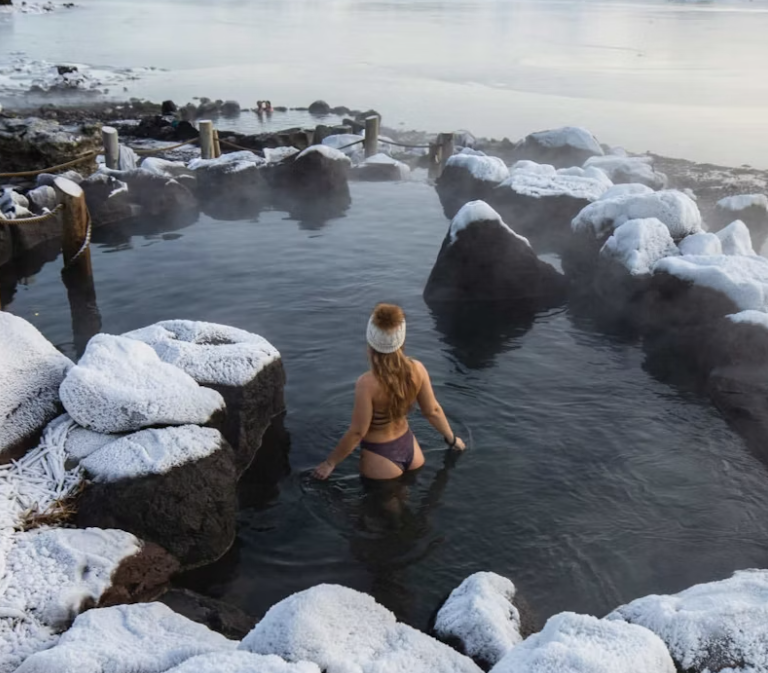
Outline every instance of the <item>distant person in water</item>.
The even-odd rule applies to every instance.
[[[315,468],[314,476],[319,479],[327,479],[339,463],[349,456],[359,444],[361,449],[360,472],[364,477],[380,480],[397,478],[406,472],[420,468],[426,461],[418,442],[409,427],[407,413],[417,400],[422,413],[436,430],[441,433],[450,448],[461,450],[466,448],[464,442],[454,434],[434,394],[428,373],[423,364],[406,356],[403,351],[406,331],[405,315],[399,306],[380,303],[374,310],[367,327],[368,352],[371,368],[356,381],[354,408],[350,427],[326,460]]]

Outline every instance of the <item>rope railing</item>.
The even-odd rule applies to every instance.
[[[14,225],[24,225],[41,224],[55,218],[59,212],[63,210],[64,206],[59,204],[50,211],[39,216],[24,218],[20,218],[10,219],[6,218],[0,214],[0,223]]]
[[[400,147],[411,149],[430,149],[431,145],[427,144],[408,144],[402,143],[388,139],[379,137],[378,140],[379,142]]]
[[[223,138],[219,138],[219,142],[224,145],[228,146],[241,151],[255,152],[256,150],[253,148],[248,148],[237,144]]]
[[[12,178],[35,177],[41,174],[57,172],[57,171],[72,167],[80,163],[96,158],[101,152],[99,151],[93,151],[69,162],[48,168],[37,170],[12,173],[0,173],[0,179]]]
[[[92,220],[88,212],[87,227],[86,234],[82,245],[72,258],[67,262],[65,262],[64,268],[65,270],[73,266],[78,259],[89,249],[92,235]]]

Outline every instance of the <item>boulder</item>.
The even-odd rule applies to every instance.
[[[103,433],[128,432],[159,425],[208,424],[224,411],[224,401],[219,393],[199,386],[191,377],[176,367],[162,362],[152,348],[136,340],[102,334],[92,338],[78,364],[69,371],[60,388],[62,403],[69,414],[79,425]]]
[[[326,102],[322,100],[318,100],[310,104],[308,108],[309,113],[313,115],[319,115],[317,116],[327,115],[331,113],[331,106]]]
[[[722,255],[722,245],[719,237],[715,234],[707,232],[701,232],[687,236],[679,244],[679,252],[683,255]]]
[[[240,650],[261,654],[274,654],[290,662],[312,661],[327,673],[344,673],[351,671],[370,673],[382,671],[409,670],[421,673],[479,673],[480,669],[468,658],[426,635],[396,620],[394,615],[368,595],[341,586],[319,585],[289,597],[272,607],[239,646]]]
[[[253,628],[257,620],[231,604],[208,597],[186,589],[171,589],[158,600],[176,612],[221,634],[228,638],[241,641]]]
[[[91,610],[79,616],[69,630],[63,634],[54,647],[37,653],[27,659],[19,668],[17,673],[130,673],[137,671],[144,673],[161,673],[195,656],[214,652],[224,653],[235,649],[236,643],[210,630],[175,613],[169,608],[159,603],[131,604]]]
[[[135,204],[131,200],[127,184],[113,176],[101,172],[97,172],[82,181],[81,186],[84,192],[88,208],[94,228],[130,219],[139,214],[140,208]]]
[[[91,482],[80,498],[76,520],[79,526],[114,527],[129,531],[166,549],[178,559],[186,569],[215,561],[227,551],[234,541],[237,506],[236,486],[237,476],[233,451],[217,430],[195,426],[144,430],[115,440],[92,452],[79,463]]]
[[[489,200],[492,190],[509,177],[509,170],[501,159],[474,152],[470,153],[464,152],[451,156],[447,161],[443,172],[436,182],[436,188],[446,217],[453,218],[465,203],[477,200]]]
[[[235,116],[239,115],[241,111],[241,107],[238,101],[231,100],[227,100],[222,103],[220,108],[221,114],[225,116]]]
[[[542,164],[550,164],[557,168],[565,168],[583,165],[590,157],[603,155],[604,151],[597,139],[587,130],[579,127],[564,127],[556,129],[532,133],[516,144],[512,153],[515,160],[529,160]]]
[[[606,619],[628,622],[650,630],[663,640],[679,669],[693,673],[724,671],[759,671],[768,668],[768,570],[747,570],[737,572],[729,579],[697,585],[673,595],[653,595],[640,598],[615,610]]]
[[[197,656],[170,670],[166,673],[322,673],[316,664],[309,662],[301,662],[289,663],[274,655],[260,655],[239,651],[231,652],[227,651]]]
[[[750,231],[746,224],[741,220],[737,220],[715,233],[721,244],[722,254],[729,255],[737,255],[748,256],[757,254],[754,250]]]
[[[437,614],[434,629],[437,636],[449,644],[457,643],[459,651],[471,657],[485,670],[491,668],[513,647],[519,644],[532,630],[529,625],[522,625],[521,613],[515,604],[517,590],[512,582],[506,578],[491,572],[478,572],[465,579],[450,595]]]
[[[57,205],[58,199],[52,187],[46,186],[40,186],[24,195],[12,190],[6,190],[0,198],[0,210],[7,219],[28,218],[44,212],[46,208],[51,210]],[[12,241],[13,256],[19,256],[41,245],[61,238],[62,232],[62,225],[61,214],[52,219],[41,223],[18,226],[10,225],[10,234]]]
[[[180,183],[181,175],[176,179],[167,175],[141,167],[136,169],[122,171],[118,170],[100,169],[127,185],[129,202],[138,205],[143,215],[155,217],[170,214],[179,215],[190,211],[195,212],[198,208],[197,200],[188,187]]]
[[[736,220],[740,220],[745,223],[751,234],[755,249],[760,252],[768,236],[768,197],[764,194],[749,194],[727,197],[717,202],[713,218],[712,228],[716,230],[724,227]]]
[[[161,109],[161,115],[168,116],[173,115],[178,112],[178,108],[176,104],[171,100],[167,100],[162,102]]]
[[[267,163],[279,163],[299,153],[301,151],[295,147],[285,146],[287,147],[269,148],[265,148],[263,151],[264,157]]]
[[[0,117],[0,172],[12,172],[45,169],[71,161],[88,153],[101,149],[102,144],[99,126],[62,125],[55,121],[32,118],[23,119],[8,117]],[[78,169],[86,171],[96,169],[95,159],[78,164]]]
[[[654,170],[652,156],[638,156],[632,157],[611,155],[609,156],[595,156],[588,159],[584,164],[584,168],[597,168],[605,172],[612,182],[618,184],[643,184],[654,190],[666,189],[669,180],[665,174]]]
[[[511,167],[509,177],[491,191],[488,201],[502,216],[507,221],[514,222],[518,232],[534,240],[536,245],[547,249],[562,250],[571,239],[571,222],[585,207],[601,198],[613,185],[601,170],[594,168],[583,169],[575,168],[557,170],[553,166],[537,164],[529,161],[519,161]]]
[[[50,344],[35,327],[26,321],[6,312],[0,312],[0,370],[3,374],[0,378],[0,464],[36,445],[45,426],[61,412],[59,397],[59,387],[73,363]]]
[[[201,385],[213,388],[223,396],[227,409],[227,416],[222,433],[236,451],[238,472],[244,471],[250,464],[273,417],[285,409],[283,394],[285,375],[279,352],[264,338],[236,328],[209,323],[178,320],[161,322],[123,335],[149,344],[163,361],[180,368]]]
[[[429,302],[484,301],[505,301],[510,303],[539,305],[561,300],[566,292],[565,279],[554,268],[538,259],[527,240],[517,234],[504,223],[500,215],[483,201],[474,201],[465,205],[452,221],[426,285],[424,297]]]
[[[618,673],[676,673],[675,666],[662,640],[652,632],[642,627],[565,612],[550,618],[541,632],[532,636],[514,648],[492,669],[491,673]]]
[[[367,158],[360,164],[350,169],[349,178],[362,181],[398,181],[407,179],[410,174],[410,170],[409,166],[384,154],[380,153]]]
[[[30,204],[30,210],[35,214],[41,214],[49,210],[53,210],[58,203],[58,198],[52,186],[43,185],[35,188],[27,192],[26,196]]]

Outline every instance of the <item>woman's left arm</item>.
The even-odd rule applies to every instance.
[[[369,430],[373,412],[372,397],[368,386],[362,376],[356,383],[355,392],[355,402],[350,426],[328,458],[315,468],[313,476],[318,479],[324,480],[328,478],[338,464],[351,454]]]

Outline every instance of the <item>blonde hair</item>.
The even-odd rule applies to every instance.
[[[418,393],[411,362],[406,356],[401,348],[391,353],[381,353],[372,348],[368,348],[372,371],[376,379],[383,389],[387,407],[387,414],[391,420],[406,416]],[[371,320],[377,328],[386,332],[391,332],[399,328],[405,322],[405,314],[399,306],[391,304],[379,304],[375,307]]]

